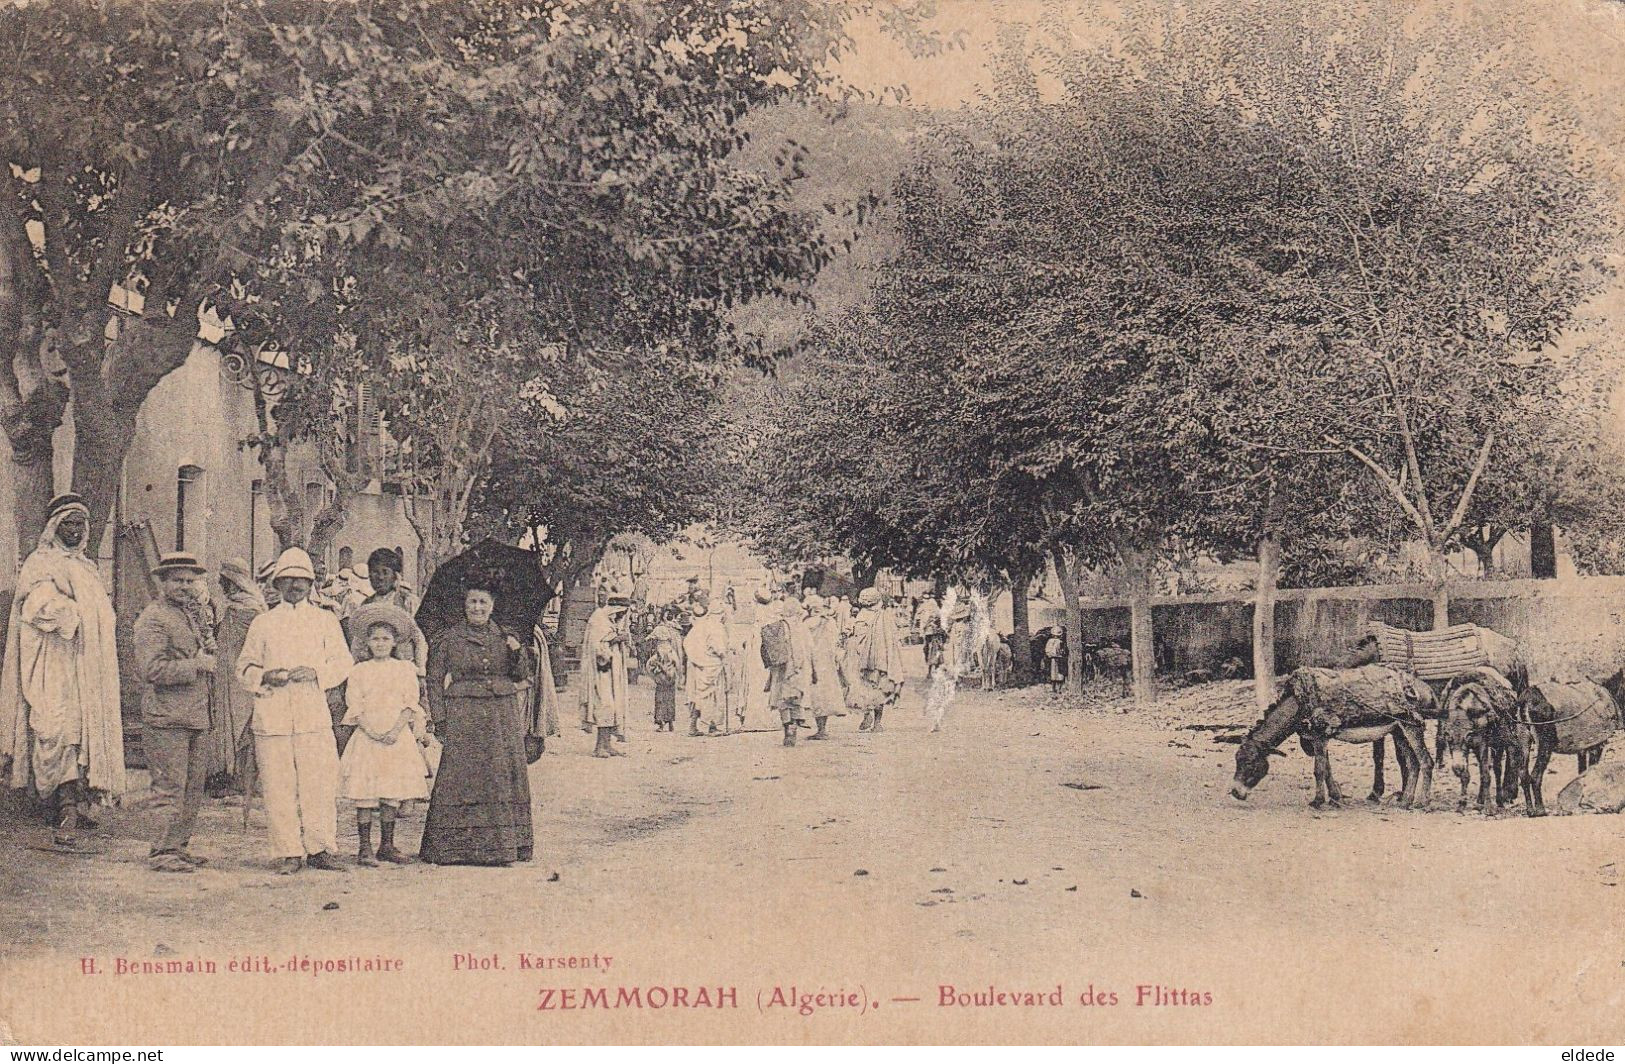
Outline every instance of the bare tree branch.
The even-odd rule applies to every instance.
[[[1337,446],[1367,466],[1421,532],[1426,534],[1427,526],[1422,516],[1408,497],[1398,481],[1379,464],[1356,446],[1341,443],[1330,437],[1325,437],[1327,442]]]
[[[1467,514],[1475,492],[1478,481],[1485,470],[1495,442],[1495,433],[1491,429],[1486,435],[1479,450],[1475,463],[1455,509],[1440,541],[1441,545],[1449,542],[1459,529]]]

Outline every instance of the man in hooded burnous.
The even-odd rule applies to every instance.
[[[0,769],[8,765],[9,784],[16,789],[31,789],[51,806],[54,826],[53,842],[60,848],[76,848],[78,830],[95,822],[88,816],[92,796],[116,797],[126,790],[114,611],[95,563],[86,555],[90,513],[80,496],[70,493],[52,499],[37,549],[26,559],[19,573],[0,674]]]
[[[806,696],[816,679],[811,652],[811,641],[804,621],[798,583],[790,582],[784,586],[761,631],[762,659],[768,670],[767,690],[771,709],[778,714],[784,733],[783,746],[796,746],[797,729],[806,723],[808,715]]]
[[[269,827],[270,843],[280,874],[298,872],[302,865],[321,870],[341,870],[336,860],[336,810],[339,770],[338,754],[325,693],[343,682],[354,662],[335,614],[308,601],[316,576],[308,553],[292,547],[279,556],[271,579],[281,601],[252,622],[238,658],[238,680],[255,698],[252,726]]]
[[[697,589],[689,598],[693,624],[682,643],[686,665],[686,691],[691,709],[691,734],[717,734],[730,728],[727,676],[726,672],[730,648],[728,631],[721,617],[711,612],[709,592]]]
[[[630,596],[623,588],[614,588],[609,591],[606,604],[595,610],[588,621],[582,642],[581,665],[583,676],[583,726],[596,731],[595,757],[623,756],[623,751],[613,748],[612,739],[628,718],[628,696],[627,653],[631,643],[629,625]]]
[[[893,623],[882,607],[882,597],[876,588],[862,589],[858,597],[859,609],[844,648],[843,670],[849,682],[847,692],[848,704],[864,712],[859,731],[882,732],[885,711],[897,700],[903,682],[903,663],[902,648]]]

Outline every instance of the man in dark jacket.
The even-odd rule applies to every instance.
[[[138,673],[146,686],[142,697],[143,741],[156,798],[153,806],[166,812],[164,828],[151,850],[151,866],[159,872],[188,873],[206,860],[188,853],[190,838],[204,795],[207,759],[204,737],[209,727],[210,678],[216,667],[215,657],[209,653],[187,607],[195,595],[195,582],[205,571],[193,555],[182,553],[165,554],[153,571],[162,595],[144,609],[134,626],[133,640]]]

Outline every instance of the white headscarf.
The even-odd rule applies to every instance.
[[[87,548],[89,540],[89,510],[84,504],[75,502],[64,505],[48,518],[37,544],[37,549],[50,549],[66,554],[87,557]],[[78,546],[71,548],[60,542],[57,535],[58,529],[63,520],[71,513],[78,513],[85,519],[87,526],[86,534]]]

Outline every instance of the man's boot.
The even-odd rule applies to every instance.
[[[74,782],[72,796],[80,827],[84,829],[94,829],[100,826],[98,818],[93,815],[93,808],[88,787],[84,780]]]
[[[861,732],[870,731],[875,721],[875,714],[873,710],[866,710],[862,719],[857,729]]]
[[[596,744],[591,756],[599,758],[609,758],[613,752],[610,747],[612,728],[597,728]]]
[[[691,712],[690,717],[690,729],[688,734],[692,737],[697,737],[702,734],[699,728],[700,713],[696,712]]]
[[[77,833],[81,825],[77,801],[77,782],[71,782],[60,785],[53,794],[55,811],[53,815],[53,845],[64,848],[72,848],[78,845]]]
[[[875,733],[879,733],[884,731],[883,722],[883,717],[884,709],[876,709],[874,712],[874,722],[870,732]]]
[[[827,740],[827,716],[815,716],[816,730],[814,734],[808,737],[811,740]]]
[[[372,837],[372,823],[371,816],[358,811],[357,824],[358,836],[359,840],[357,858],[358,865],[365,867],[377,867],[378,863],[373,846]]]
[[[783,746],[788,747],[794,747],[796,744],[797,732],[797,725],[795,721],[791,721],[784,724],[784,733]]]
[[[324,851],[309,855],[305,859],[305,867],[322,871],[343,872],[344,868],[332,854]]]
[[[395,833],[397,814],[393,808],[380,807],[380,844],[377,855],[379,861],[400,864],[411,863],[413,859],[398,849],[395,843]]]

